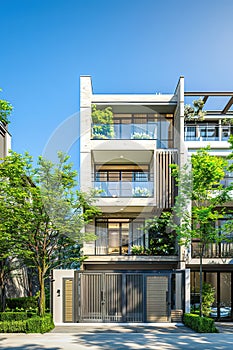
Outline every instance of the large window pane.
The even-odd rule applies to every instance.
[[[109,240],[109,244],[108,248],[109,254],[119,254],[120,250],[120,246],[119,231],[119,225],[115,230],[113,229],[109,229],[108,232]]]
[[[96,244],[96,254],[98,255],[107,254],[108,241],[108,237],[107,222],[97,222],[96,225],[96,237],[97,235]]]
[[[220,275],[220,316],[221,318],[230,317],[231,315],[231,273],[223,272],[221,272]]]

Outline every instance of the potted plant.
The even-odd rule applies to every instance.
[[[150,251],[149,253],[149,249],[144,247],[145,246],[137,245],[133,245],[131,248],[131,254],[134,255],[149,255]]]
[[[136,132],[131,135],[131,139],[152,139],[152,138],[149,134],[141,132],[139,133],[140,132]]]
[[[139,187],[135,187],[135,189],[133,189],[133,196],[136,197],[149,197],[151,195],[149,190],[146,188]]]

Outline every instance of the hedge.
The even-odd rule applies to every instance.
[[[25,320],[34,316],[36,316],[36,314],[31,312],[16,312],[10,311],[8,312],[4,312],[0,313],[0,321],[20,321]]]
[[[26,310],[33,309],[37,309],[38,307],[38,298],[34,296],[30,296],[32,297],[25,297],[11,298],[7,298],[6,303],[6,308],[10,309],[11,310],[22,309],[26,311]]]
[[[184,314],[183,323],[188,327],[199,333],[217,333],[218,331],[216,327],[213,319],[206,317],[200,317],[199,315],[195,314]]]
[[[52,315],[50,314],[48,314],[43,317],[35,316],[27,320],[27,333],[44,333],[48,332],[54,328],[54,324],[53,322]]]
[[[22,318],[20,321],[19,319],[15,320],[10,319],[2,321],[0,321],[0,333],[43,333],[48,332],[54,328],[54,324],[53,322],[52,315],[51,314],[47,314],[43,317],[31,314],[31,317],[25,319],[25,314],[29,316],[28,313],[20,313],[22,312],[15,313],[11,312],[13,313],[8,312],[10,313],[2,313],[0,317],[4,318],[3,314],[11,314],[13,315],[18,314],[17,319],[21,314]],[[9,317],[11,316],[6,316]]]

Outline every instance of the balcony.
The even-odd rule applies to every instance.
[[[231,242],[223,242],[219,243],[209,243],[205,248],[204,255],[203,253],[203,258],[232,258],[233,256],[233,243]],[[199,258],[200,256],[200,247],[199,242],[198,242],[193,241],[191,246],[192,250],[192,258]]]
[[[159,123],[153,123],[155,122],[147,123],[142,123],[134,124],[128,123],[100,124],[92,124],[92,134],[91,138],[94,140],[110,140],[108,139],[117,140],[157,140],[157,148],[173,148],[173,133],[171,124],[167,121],[162,121]]]
[[[153,139],[153,140],[157,139],[157,123],[139,124],[121,124],[92,124],[92,139],[148,139]]]
[[[217,125],[212,124],[214,125],[208,124],[210,125],[193,124],[192,126],[191,124],[185,126],[185,141],[227,141],[229,138],[232,133],[233,135],[233,127],[231,126]]]
[[[154,183],[151,181],[144,182],[138,181],[123,181],[125,182],[119,181],[94,181],[93,185],[94,189],[98,191],[96,194],[96,197],[111,197],[115,198],[120,197],[153,197],[154,191]]]
[[[162,235],[156,239],[153,235],[145,230],[145,220],[130,219],[124,218],[111,218],[107,219],[98,219],[96,222],[96,234],[97,238],[95,242],[95,250],[94,255],[121,255],[144,256],[173,256],[177,254],[175,247],[175,241],[171,239],[169,241],[170,244],[165,247],[165,242]],[[167,239],[166,243],[168,243]]]

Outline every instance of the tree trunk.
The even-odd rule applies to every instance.
[[[202,308],[202,301],[203,285],[203,266],[202,262],[203,258],[203,251],[204,247],[202,246],[200,250],[200,317],[204,316],[203,315]]]
[[[6,290],[4,282],[3,284],[1,283],[0,289],[1,293],[0,291],[1,294],[0,305],[1,306],[0,311],[3,312],[5,311],[6,305]]]
[[[39,301],[38,299],[39,314],[40,316],[44,316],[45,314],[45,291],[44,278],[44,274],[43,270],[39,267],[38,266],[38,270],[39,286],[40,290],[39,291]]]
[[[5,275],[4,271],[3,266],[0,267],[2,267],[0,275],[0,295],[1,293],[0,298],[0,311],[3,312],[5,311],[6,305],[6,287],[4,279],[5,281]],[[1,261],[1,265],[3,265],[2,263]]]

